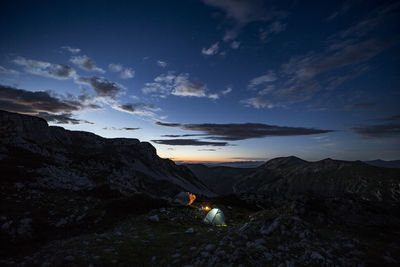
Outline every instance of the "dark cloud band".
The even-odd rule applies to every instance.
[[[208,136],[207,139],[222,140],[232,141],[243,140],[253,138],[261,138],[271,136],[290,136],[307,135],[327,133],[334,131],[332,130],[324,130],[312,128],[294,127],[270,125],[259,123],[228,124],[213,124],[209,123],[201,124],[188,124],[170,123],[158,122],[155,124],[162,126],[179,128],[183,130],[196,131],[204,133],[204,135]]]
[[[163,139],[159,140],[150,140],[153,142],[157,144],[169,145],[176,146],[226,146],[230,145],[226,142],[214,142],[202,141],[195,139]]]

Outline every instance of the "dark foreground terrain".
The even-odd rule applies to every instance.
[[[202,203],[221,208],[225,212],[227,226],[210,226],[202,222],[206,212],[191,206],[172,206],[166,201],[153,199],[145,195],[129,196],[112,196],[105,198],[92,193],[40,192],[23,188],[15,188],[2,207],[2,215],[6,207],[13,210],[1,217],[2,233],[1,265],[42,266],[87,266],[91,264],[101,266],[113,265],[130,266],[236,266],[240,264],[261,266],[285,264],[283,266],[326,265],[357,266],[398,265],[400,252],[399,240],[400,236],[400,211],[398,207],[387,204],[376,204],[350,198],[324,199],[302,196],[292,200],[255,198],[252,194],[247,201],[231,196],[210,199],[196,200],[193,206]],[[6,199],[3,192],[1,198]]]
[[[44,120],[34,117],[0,111],[0,266],[253,266],[398,266],[400,262],[400,170],[370,166],[360,162],[347,162],[328,159],[312,163],[293,157],[274,159],[257,168],[237,171],[233,168],[199,168],[198,172],[206,176],[198,177],[184,166],[177,166],[172,161],[159,158],[151,145],[136,139],[105,139],[90,133],[68,131],[58,127],[49,127]],[[226,226],[213,226],[202,222],[207,212],[199,208],[205,205],[220,208],[226,215]],[[190,206],[177,204],[173,196],[182,191],[195,193],[198,199]],[[223,178],[217,183],[208,177]],[[230,194],[217,196],[216,191]]]

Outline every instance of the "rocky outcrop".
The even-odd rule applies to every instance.
[[[166,198],[171,197],[182,190],[209,196],[214,194],[184,166],[177,166],[172,160],[158,158],[155,148],[149,143],[133,139],[123,138],[107,139],[88,132],[78,131],[70,131],[60,127],[49,126],[45,120],[32,116],[0,111],[0,163],[3,174],[3,182],[7,181],[11,183],[19,182],[23,184],[28,183],[31,188],[64,189],[77,191],[81,190],[92,189],[98,185],[107,184],[120,191],[137,192],[143,192]]]

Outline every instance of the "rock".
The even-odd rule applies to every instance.
[[[205,246],[205,250],[209,251],[214,250],[216,246],[213,244],[207,244],[209,245]]]
[[[32,235],[32,229],[31,225],[32,219],[30,218],[27,218],[20,220],[19,225],[17,229],[17,232],[19,236],[24,238],[33,236]]]
[[[184,232],[187,233],[194,233],[195,232],[194,228],[189,228]]]
[[[55,224],[57,226],[55,227],[60,227],[68,223],[66,219],[63,218],[61,219]]]
[[[64,260],[69,261],[74,261],[75,259],[75,257],[71,255],[64,257]]]
[[[148,216],[148,219],[153,222],[159,222],[160,220],[158,216],[159,215],[155,215],[151,216]]]

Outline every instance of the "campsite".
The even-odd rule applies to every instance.
[[[0,29],[0,267],[203,267],[400,266],[400,0],[279,1],[261,0],[1,0]]]
[[[138,204],[142,204],[142,209],[138,210],[112,200],[109,204],[109,210],[99,212],[100,220],[88,229],[81,229],[71,238],[50,241],[42,247],[30,257],[13,258],[26,265],[33,265],[41,261],[46,266],[80,265],[167,266],[171,265],[218,266],[236,266],[241,264],[276,265],[283,263],[291,264],[300,262],[305,265],[312,264],[329,265],[335,262],[345,265],[356,265],[365,262],[376,264],[376,256],[383,253],[389,256],[395,253],[385,242],[394,241],[390,233],[382,233],[380,226],[372,226],[360,222],[356,228],[348,217],[356,209],[361,209],[363,204],[354,199],[325,201],[317,198],[300,197],[294,200],[270,199],[259,198],[255,195],[247,195],[242,199],[231,194],[214,198],[199,197],[190,205],[178,205],[165,202],[155,202],[144,196],[136,198]],[[217,207],[225,213],[226,225],[220,226],[204,223],[208,211],[201,207]],[[370,244],[371,237],[379,233],[383,239]],[[347,215],[337,211],[344,206],[349,210]],[[262,203],[270,208],[259,208]],[[152,203],[146,208],[146,203]],[[66,229],[72,229],[73,224]],[[367,235],[365,229],[369,231]]]

